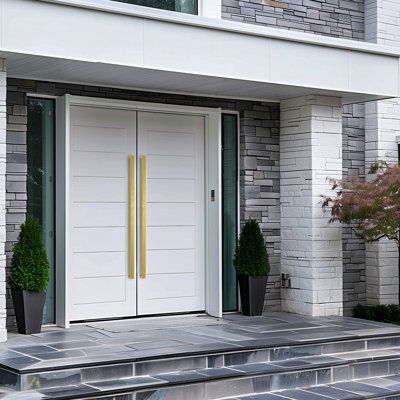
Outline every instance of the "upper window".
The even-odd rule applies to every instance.
[[[155,8],[185,13],[190,14],[198,14],[198,0],[113,0],[119,2],[137,5]]]

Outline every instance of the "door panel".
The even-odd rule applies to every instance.
[[[196,195],[195,182],[192,180],[154,179],[147,180],[147,195],[149,203],[159,203],[163,204],[170,203],[194,203]]]
[[[117,203],[75,203],[73,211],[71,215],[72,226],[77,227],[89,227],[108,226],[113,227],[115,226],[124,227],[126,222],[126,208],[125,204]]]
[[[148,225],[153,226],[168,226],[172,225],[183,226],[195,226],[195,209],[191,203],[148,203],[147,208],[147,219]]]
[[[170,250],[189,249],[193,249],[196,247],[195,238],[195,226],[189,227],[167,226],[162,227],[154,226],[149,226],[148,223],[147,234],[147,250]]]
[[[179,180],[182,179],[193,180],[195,176],[195,156],[190,156],[186,157],[180,156],[169,156],[165,155],[161,156],[160,155],[154,156],[147,156],[148,162],[148,166],[147,175],[149,179],[155,178],[156,179],[175,179]]]
[[[87,151],[76,151],[74,163],[72,166],[72,172],[74,176],[89,177],[105,177],[116,178],[121,177],[121,171],[124,171],[126,160],[122,158],[120,153],[110,153]]]
[[[136,281],[128,278],[128,262],[130,251],[128,225],[129,183],[128,156],[136,153],[136,113],[131,111],[72,106],[71,111],[71,137],[70,222],[69,238],[70,248],[70,296],[71,320],[93,319],[132,316],[136,314]]]
[[[146,209],[138,211],[139,224],[141,224],[140,214],[145,210],[147,219],[146,244],[145,252],[146,256],[147,274],[145,278],[138,277],[138,314],[142,315],[205,310],[204,228],[204,118],[196,116],[138,112],[138,155],[147,156]],[[138,248],[142,251],[142,241],[139,237]]]
[[[71,193],[74,201],[79,203],[83,202],[98,203],[102,203],[117,202],[123,204],[126,200],[127,190],[126,189],[127,182],[127,177],[116,178],[102,177],[90,177],[72,176],[71,189]]]
[[[180,249],[178,250],[155,250],[147,252],[147,262],[151,267],[151,272],[155,274],[161,274],[169,270],[174,269],[174,273],[181,273],[188,272],[192,273],[195,272],[195,249]]]
[[[97,109],[86,107],[71,107],[75,109],[70,112],[77,114],[79,109],[82,115],[83,110],[98,110],[92,112],[92,114],[97,113],[96,118],[100,118],[96,121],[92,121],[92,127],[83,121],[83,126],[79,125],[79,121],[74,126],[74,139],[71,143],[71,147],[73,151],[88,151],[106,153],[121,153],[121,151],[127,143],[127,133],[123,126],[114,127],[109,125],[105,118],[100,116],[99,112],[104,109]],[[117,113],[127,113],[132,114],[134,112],[114,110],[105,110],[105,115],[110,115],[114,111]],[[73,117],[75,116],[71,115],[72,123],[74,123]],[[134,129],[136,125],[134,125],[128,129]]]
[[[76,253],[80,253],[85,252],[85,253],[104,252],[126,252],[126,245],[125,241],[126,237],[126,227],[95,227],[93,228],[72,228],[71,237],[71,245]]]
[[[126,257],[124,252],[93,252],[75,253],[73,256],[71,261],[72,273],[75,279],[82,278],[88,278],[107,277],[112,269],[115,276],[122,276],[125,274],[126,266]]]

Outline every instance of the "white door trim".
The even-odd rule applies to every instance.
[[[216,317],[222,317],[222,222],[221,213],[222,209],[221,188],[221,118],[222,110],[218,108],[209,108],[160,104],[74,96],[68,94],[57,99],[56,156],[57,189],[56,204],[56,222],[57,244],[56,252],[57,266],[56,289],[56,324],[69,329],[70,324],[68,291],[69,292],[68,258],[70,242],[69,233],[70,219],[69,200],[70,186],[70,108],[74,105],[142,111],[169,112],[177,114],[200,115],[205,117],[205,212],[206,218],[205,229],[206,294],[206,313]],[[214,199],[210,197],[214,190]]]

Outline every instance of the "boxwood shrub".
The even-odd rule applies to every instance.
[[[21,231],[18,238],[18,242],[14,245],[9,280],[9,284],[11,288],[38,292],[42,292],[47,290],[50,277],[50,269],[48,260],[42,237],[42,230],[38,221],[31,216],[27,216],[26,222],[21,225]]]
[[[270,269],[269,259],[264,240],[259,224],[255,220],[249,219],[243,227],[237,246],[234,259],[234,264],[239,275],[240,274],[255,277],[268,276]]]
[[[353,310],[353,316],[357,318],[376,321],[380,322],[395,323],[400,323],[400,306],[396,304],[384,305],[377,305],[369,306],[358,304]]]

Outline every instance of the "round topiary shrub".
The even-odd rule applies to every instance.
[[[255,277],[268,276],[270,269],[269,259],[264,240],[259,224],[254,220],[250,219],[244,224],[237,246],[234,259],[234,264],[239,275],[240,274]]]
[[[26,290],[36,292],[45,292],[48,287],[50,276],[50,267],[42,237],[42,230],[38,221],[31,216],[27,216],[26,222],[21,225],[21,231],[18,238],[18,242],[14,245],[9,280],[9,284],[12,289]]]

